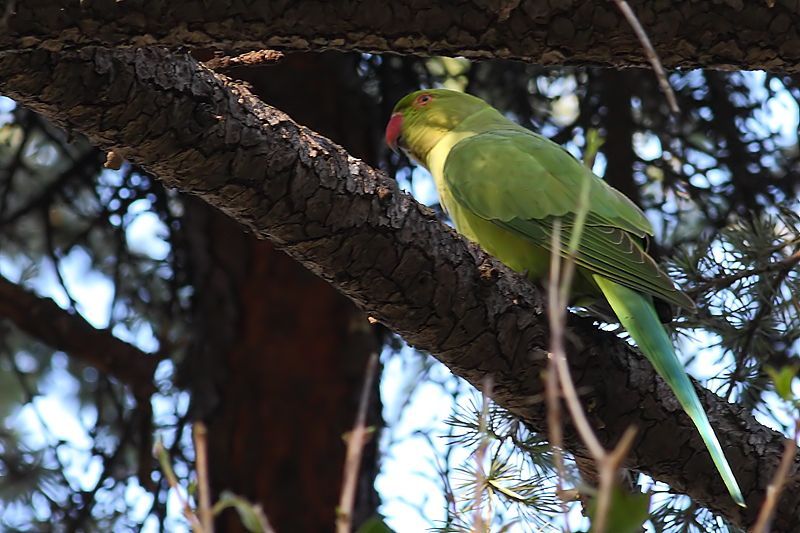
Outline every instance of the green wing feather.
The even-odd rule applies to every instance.
[[[535,244],[551,252],[553,227],[556,218],[561,218],[563,232],[558,254],[566,256],[570,231],[578,206],[580,192],[586,180],[590,181],[590,208],[576,256],[576,265],[628,287],[691,310],[695,305],[685,294],[675,288],[671,280],[642,248],[637,239],[652,234],[651,226],[641,211],[626,197],[599,179],[561,147],[549,140],[526,130],[510,128],[478,134],[461,141],[450,151],[444,166],[444,180],[454,200],[478,216],[530,239]]]

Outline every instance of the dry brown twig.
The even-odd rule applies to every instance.
[[[193,425],[193,433],[196,458],[196,468],[198,480],[199,514],[200,521],[206,533],[214,533],[214,521],[212,509],[210,501],[210,488],[208,470],[207,435],[207,428],[203,422],[199,421]]]
[[[659,58],[654,49],[650,40],[641,24],[633,11],[629,5],[625,0],[612,0],[616,5],[631,26],[634,32],[641,43],[646,56],[654,70],[660,86],[666,98],[671,111],[676,115],[680,110],[675,95],[670,85],[663,67]]]
[[[578,433],[598,467],[600,483],[592,531],[605,533],[612,492],[618,470],[632,445],[635,431],[632,427],[626,430],[616,447],[609,454],[602,446],[592,429],[583,409],[568,366],[564,344],[566,325],[566,310],[569,300],[569,293],[575,267],[574,258],[581,236],[589,205],[589,187],[587,182],[582,189],[574,228],[569,240],[569,252],[563,263],[557,253],[552,254],[548,291],[548,312],[551,340],[547,380],[548,420],[551,445],[554,449],[559,478],[564,476],[563,455],[563,434],[558,406],[554,407],[551,403],[558,403],[560,390]],[[561,246],[561,223],[558,219],[554,225],[551,249],[558,250]],[[563,479],[558,479],[559,488]]]
[[[800,418],[795,423],[794,434],[792,438],[787,438],[785,442],[785,446],[781,461],[770,484],[768,485],[764,502],[761,508],[755,525],[752,530],[752,533],[769,533],[769,529],[773,514],[786,481],[794,459],[797,453],[797,441],[800,436]]]
[[[185,518],[188,520],[194,533],[206,533],[206,532],[198,517],[190,505],[188,499],[184,497],[177,479],[170,464],[169,458],[168,454],[161,441],[157,440],[154,447],[153,453],[158,460],[161,466],[161,470],[165,477],[169,486],[174,492],[178,500]]]
[[[479,421],[479,425],[480,443],[475,453],[476,469],[473,525],[472,531],[477,533],[490,531],[491,519],[485,519],[483,512],[483,492],[488,483],[488,478],[484,470],[486,454],[489,444],[487,433],[490,400],[493,387],[493,381],[488,375],[483,382],[481,415]]]
[[[367,435],[366,419],[371,390],[376,376],[378,365],[378,353],[373,351],[368,359],[363,386],[361,393],[355,422],[352,430],[348,436],[341,495],[337,510],[336,525],[337,533],[349,533],[352,529],[352,517],[356,493],[356,489],[362,454]]]
[[[564,481],[566,477],[563,452],[563,428],[561,424],[561,410],[558,372],[555,365],[555,359],[552,354],[560,349],[563,350],[563,328],[558,335],[559,326],[553,318],[561,312],[558,308],[558,281],[560,277],[561,261],[559,255],[555,253],[551,255],[549,287],[548,314],[550,318],[551,338],[551,349],[546,376],[546,396],[548,436],[554,455],[554,462],[557,473],[557,483],[556,490],[559,495],[564,492]],[[567,511],[567,503],[562,498],[562,514],[564,518],[564,532],[570,533]],[[561,220],[556,220],[554,227],[554,237],[561,232]]]

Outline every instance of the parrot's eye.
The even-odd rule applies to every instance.
[[[423,93],[417,97],[415,103],[417,107],[425,106],[433,100],[433,96],[432,95],[427,93]]]

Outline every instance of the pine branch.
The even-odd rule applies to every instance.
[[[130,386],[137,396],[147,397],[154,391],[153,374],[160,359],[154,355],[145,353],[133,346],[116,338],[108,331],[96,329],[79,315],[71,313],[61,308],[51,299],[40,297],[1,276],[0,277],[0,318],[8,319],[24,332],[57,350],[61,350],[104,373],[109,375]]]

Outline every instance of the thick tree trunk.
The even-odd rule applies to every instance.
[[[213,207],[187,196],[187,230],[195,291],[195,346],[185,365],[184,374],[194,391],[194,412],[208,422],[212,489],[217,495],[226,489],[261,504],[276,531],[332,531],[341,488],[345,449],[344,435],[352,428],[368,356],[381,347],[373,328],[349,300],[268,242],[260,241]],[[316,117],[319,127],[351,144],[354,150],[370,156],[375,150],[363,136],[355,139],[345,127],[342,114],[329,105],[330,113],[318,113],[302,88],[324,83],[334,98],[347,89],[341,81],[352,69],[343,55],[328,59],[318,55],[293,57],[251,80],[260,93],[273,95],[302,118]],[[372,483],[377,469],[377,439],[373,439],[365,450],[354,517],[356,525],[376,512],[378,500]],[[244,531],[236,514],[232,510],[220,518],[221,531]],[[379,425],[380,405],[377,386],[372,390],[369,425]],[[348,95],[355,104],[365,104],[357,95]]]
[[[276,531],[332,531],[341,485],[345,447],[343,436],[352,426],[368,354],[380,347],[365,318],[348,300],[272,245],[244,233],[242,227],[208,205],[192,199],[188,214],[192,261],[196,266],[195,347],[186,362],[194,390],[196,414],[208,420],[212,491],[217,495],[226,489],[261,504]],[[361,498],[356,518],[363,520],[375,511],[377,502],[373,487],[376,454],[370,449],[364,469]],[[220,518],[221,531],[245,531],[233,510]],[[374,422],[380,410],[372,409]]]
[[[603,125],[605,129],[604,143],[602,149],[606,156],[607,165],[604,177],[613,186],[641,206],[640,191],[634,179],[634,168],[635,154],[633,148],[633,140],[634,126],[631,105],[632,87],[641,73],[634,70],[617,71],[609,70],[604,70],[599,73],[602,81],[602,100],[605,104],[605,112],[603,118]]]
[[[494,399],[538,431],[546,430],[543,404],[531,399],[541,397],[548,338],[540,291],[437,221],[431,212],[398,191],[396,183],[346,153],[341,147],[293,122],[286,115],[252,97],[247,90],[217,76],[184,57],[159,50],[86,50],[76,53],[38,52],[0,57],[0,89],[59,124],[88,134],[92,141],[146,167],[167,184],[195,194],[279,246],[417,347],[428,350],[455,372],[479,387],[488,374],[494,378]],[[648,473],[739,524],[751,524],[782,453],[782,435],[760,425],[741,409],[701,389],[701,396],[750,506],[742,511],[731,501],[696,431],[652,366],[615,336],[598,331],[589,320],[573,320],[569,327],[570,361],[579,390],[586,391],[591,420],[603,444],[610,447],[630,424],[640,429],[627,464]],[[790,531],[798,527],[795,516],[800,505],[800,479],[791,476],[777,510],[775,530]],[[567,446],[581,454],[581,447],[573,432],[568,433]],[[792,475],[798,471],[800,461],[794,461]]]
[[[532,0],[401,1],[369,0],[294,0],[290,1],[174,0],[105,1],[95,0],[0,0],[0,14],[7,11],[5,31],[0,31],[0,49],[21,49],[41,46],[53,50],[86,45],[180,45],[217,47],[228,50],[275,48],[290,50],[353,50],[410,54],[516,59],[545,64],[649,65],[642,47],[613,2]],[[800,35],[797,22],[797,3],[791,0],[765,1],[703,0],[676,3],[662,0],[629,0],[666,68],[766,69],[793,72],[800,70]]]

